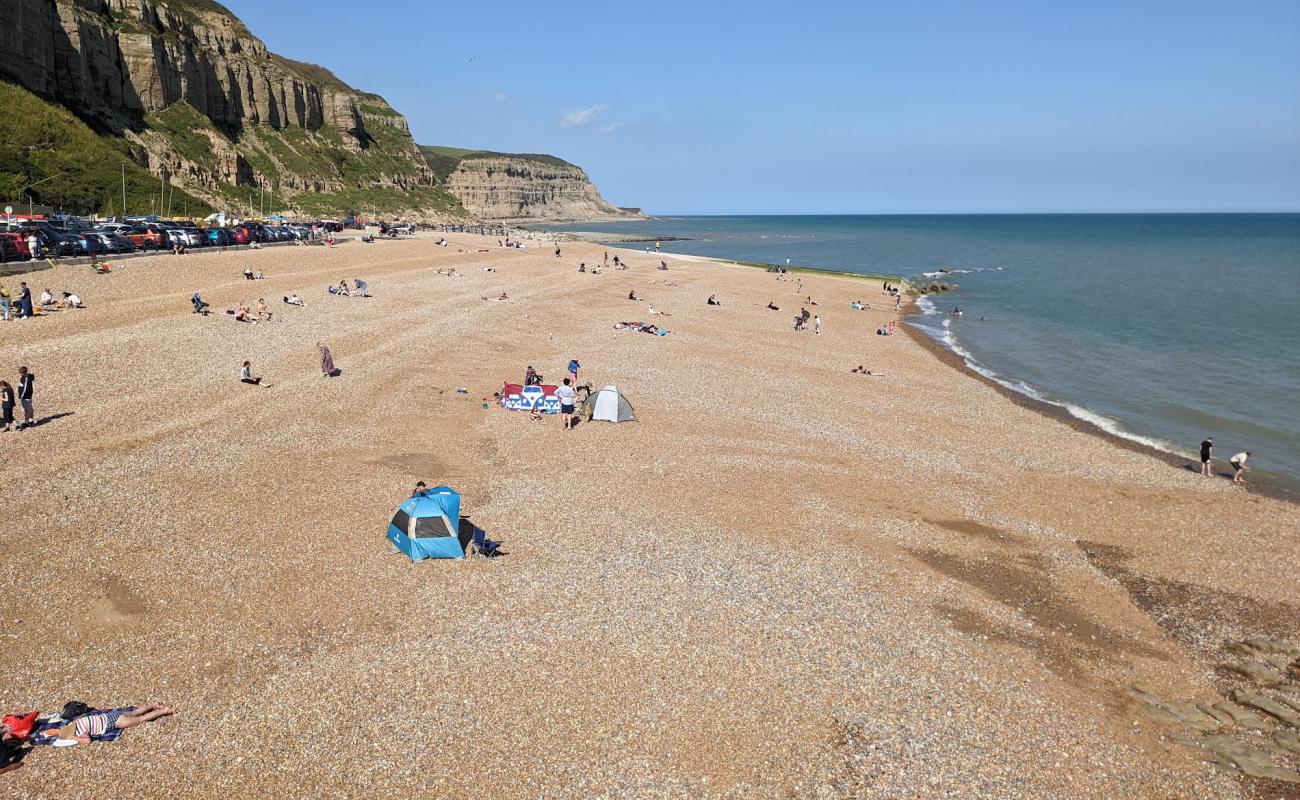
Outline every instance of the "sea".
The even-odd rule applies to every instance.
[[[1113,434],[1178,455],[1194,457],[1203,438],[1213,436],[1221,473],[1232,454],[1251,449],[1252,478],[1300,498],[1300,214],[1231,214],[862,215],[806,216],[673,216],[634,221],[547,226],[549,230],[587,231],[646,237],[647,243],[612,245],[653,249],[653,240],[662,237],[664,251],[746,261],[896,276],[926,284],[940,281],[958,284],[957,290],[921,299],[909,323],[964,359],[967,366],[1017,392],[1050,403]]]

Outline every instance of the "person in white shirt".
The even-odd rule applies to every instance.
[[[1234,472],[1233,483],[1245,484],[1244,475],[1247,468],[1246,463],[1247,459],[1254,453],[1250,450],[1236,454],[1230,459],[1230,463],[1234,468]]]
[[[69,292],[63,292],[63,301],[68,308],[83,308],[82,300],[77,294]]]
[[[576,394],[571,384],[571,379],[566,377],[563,381],[562,385],[557,388],[555,393],[561,404],[561,414],[564,419],[564,429],[568,430],[573,427],[575,418],[575,404]]]
[[[31,260],[32,259],[36,259],[41,257],[40,246],[40,242],[35,233],[31,233],[27,239],[27,243]]]
[[[819,315],[815,315],[814,318],[815,334],[820,335],[821,321]]]
[[[47,288],[42,293],[40,299],[40,305],[45,306],[55,304],[55,298],[51,290]]]

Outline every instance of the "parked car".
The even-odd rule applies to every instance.
[[[3,244],[4,249],[0,254],[0,260],[6,261],[27,260],[31,258],[25,234],[14,232],[0,232],[0,240]]]
[[[108,239],[114,252],[125,254],[136,252],[136,247],[132,240],[121,234],[115,233],[105,233],[104,237]]]
[[[119,233],[131,230],[133,226],[121,223],[103,223],[95,227],[98,232],[111,233]]]
[[[112,252],[111,248],[98,232],[92,231],[87,231],[77,235],[77,255],[82,256],[93,256],[105,254]]]
[[[200,246],[197,235],[189,229],[179,228],[173,228],[166,231],[168,238],[170,242],[179,242],[188,248]]]
[[[39,228],[28,228],[20,233],[25,237],[35,234],[39,242],[43,257],[60,257],[77,255],[77,236],[64,233],[51,228],[43,227]]]
[[[8,235],[0,235],[0,263],[24,260],[23,257],[17,246],[15,239]]]
[[[234,244],[248,244],[251,240],[249,232],[245,227],[237,226],[226,230]]]
[[[205,235],[210,245],[225,247],[234,243],[228,231],[223,228],[212,228],[205,231]]]
[[[161,250],[165,245],[165,236],[159,232],[141,227],[129,229],[122,234],[133,243],[136,248],[143,250]]]

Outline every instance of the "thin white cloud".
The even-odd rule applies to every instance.
[[[624,127],[628,127],[631,123],[623,121],[618,121],[598,126],[597,130],[601,133],[612,133]]]
[[[506,93],[499,92],[493,92],[491,96],[494,101],[500,104],[505,103],[507,99]]]
[[[589,107],[580,109],[572,110],[564,114],[561,120],[561,127],[579,127],[592,124],[608,107],[604,105],[594,105]]]

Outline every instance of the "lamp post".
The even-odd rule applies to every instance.
[[[34,199],[29,190],[34,187],[48,181],[66,174],[68,170],[64,170],[23,187],[21,191],[27,195],[29,199],[29,220],[34,214]]]

